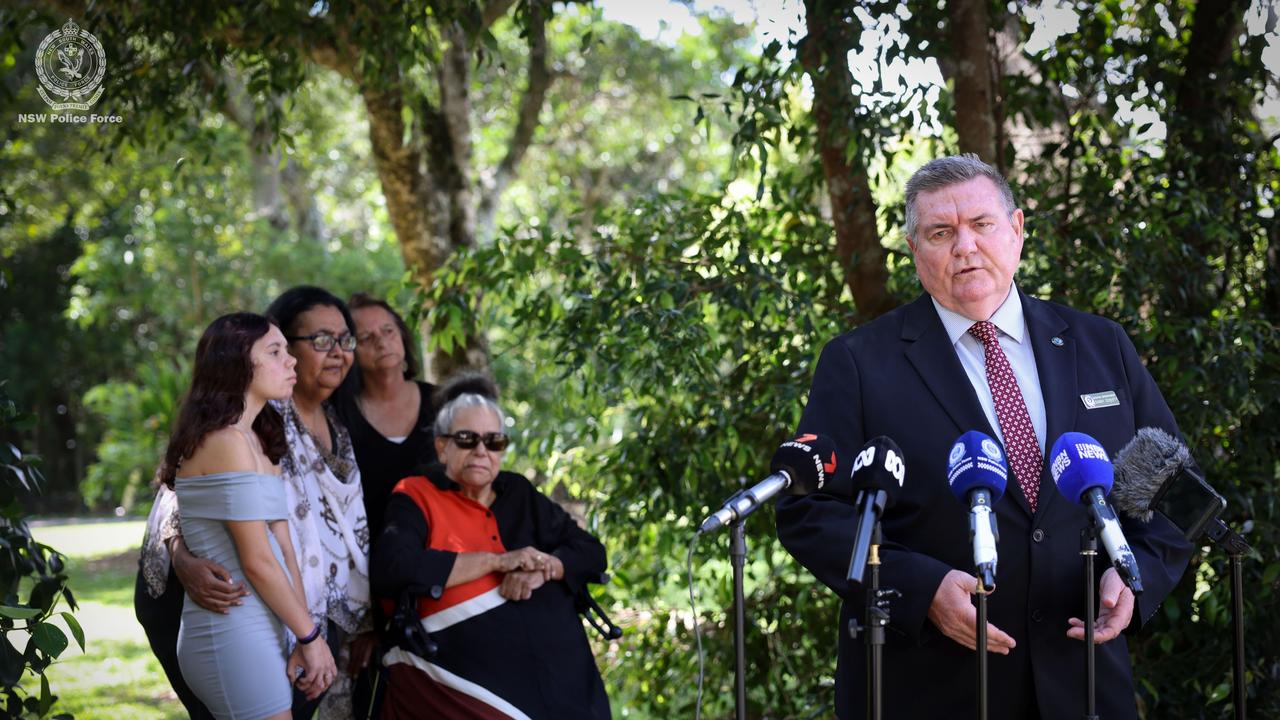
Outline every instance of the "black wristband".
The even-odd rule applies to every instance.
[[[314,626],[313,630],[304,637],[299,637],[298,640],[299,644],[305,645],[314,642],[320,635],[321,627],[319,623]]]

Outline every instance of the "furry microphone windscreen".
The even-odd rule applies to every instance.
[[[1153,515],[1149,503],[1163,485],[1189,463],[1190,457],[1188,449],[1179,441],[1160,429],[1148,427],[1138,430],[1135,437],[1114,458],[1115,479],[1111,499],[1114,506],[1129,516],[1148,523]]]

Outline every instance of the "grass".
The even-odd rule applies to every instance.
[[[74,522],[56,525],[37,525],[31,529],[36,539],[67,555],[71,589],[81,607],[75,614],[86,635],[86,648],[83,653],[74,641],[48,673],[52,691],[60,697],[53,712],[70,712],[79,720],[174,720],[187,717],[184,709],[175,696],[133,613],[133,594],[139,548],[146,523],[136,521],[117,522]],[[38,684],[26,689],[38,691]]]

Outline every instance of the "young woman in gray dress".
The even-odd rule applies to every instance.
[[[267,406],[268,401],[289,398],[297,378],[283,333],[263,316],[241,312],[216,319],[203,334],[197,348],[191,388],[185,398],[161,470],[161,480],[176,490],[185,541],[193,553],[217,562],[250,583],[253,590],[233,614],[210,612],[186,597],[178,640],[178,657],[182,676],[215,717],[242,720],[289,718],[292,701],[291,681],[312,698],[325,690],[337,675],[334,661],[326,642],[315,642],[321,631],[310,615],[286,520],[285,492],[277,463],[287,450],[281,417]],[[297,640],[291,654],[286,626]]]

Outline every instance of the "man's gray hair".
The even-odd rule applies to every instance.
[[[905,229],[908,240],[914,242],[919,220],[915,202],[920,192],[931,192],[982,177],[988,178],[996,186],[1007,214],[1011,215],[1017,208],[1013,194],[1006,180],[994,167],[983,161],[976,154],[969,153],[960,155],[944,157],[932,160],[915,172],[907,182],[905,192]]]
[[[504,433],[507,423],[507,416],[497,402],[492,399],[476,393],[463,393],[447,403],[439,410],[436,416],[433,428],[436,437],[447,435],[453,432],[453,422],[458,412],[467,408],[484,407],[493,412],[498,419],[500,427]]]

